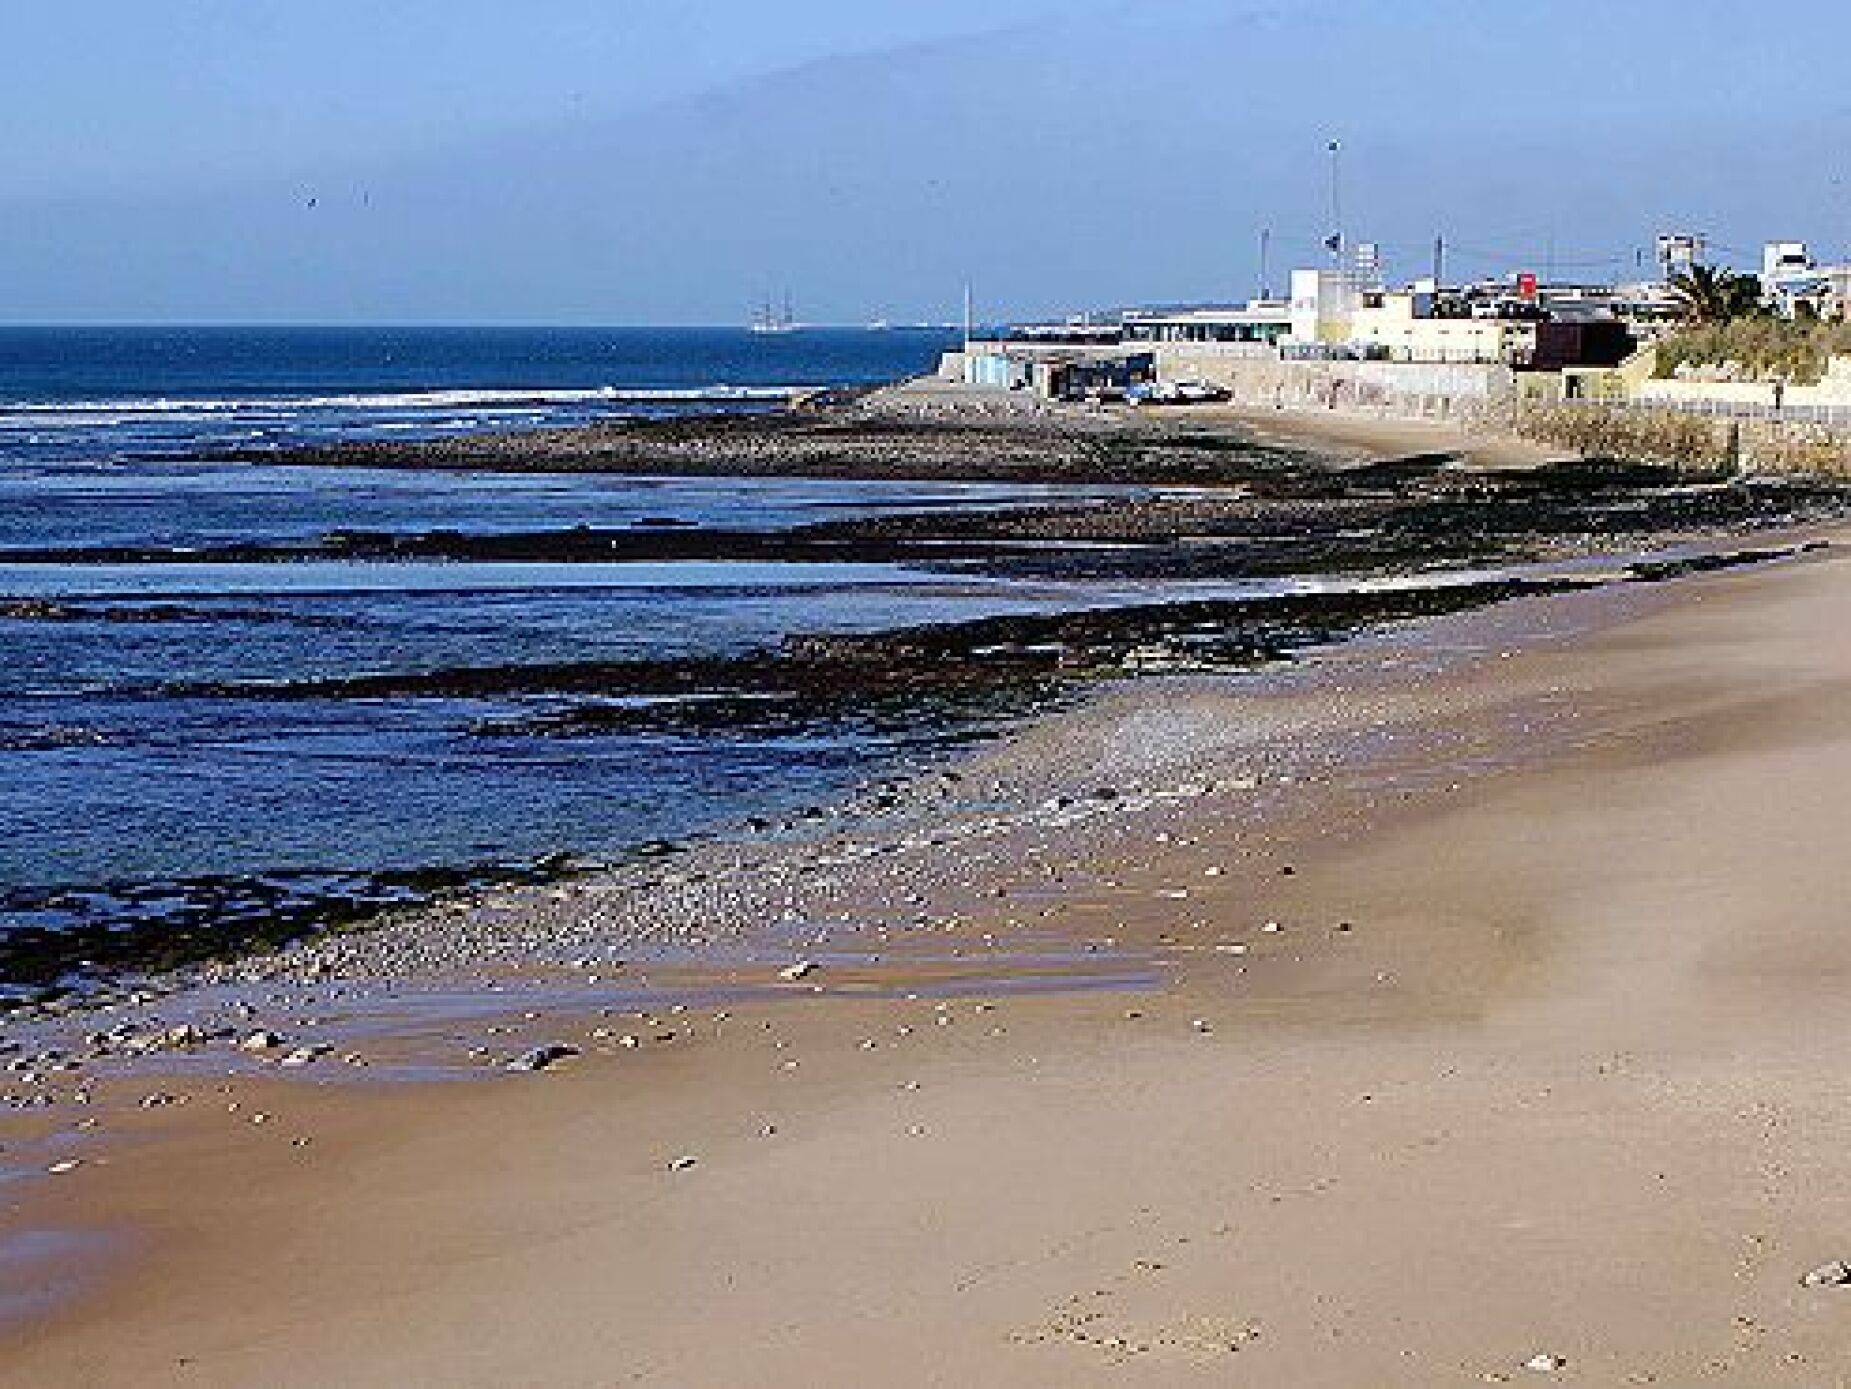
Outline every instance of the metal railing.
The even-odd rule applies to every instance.
[[[1783,404],[1776,406],[1769,402],[1730,401],[1726,400],[1610,399],[1590,398],[1525,402],[1529,404],[1600,410],[1622,410],[1639,413],[1664,413],[1741,420],[1816,424],[1834,429],[1851,430],[1851,405]]]

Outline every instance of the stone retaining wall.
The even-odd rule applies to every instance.
[[[1586,456],[1627,459],[1706,473],[1737,472],[1820,476],[1851,480],[1851,431],[1811,422],[1716,417],[1637,407],[1525,405],[1506,414],[1506,426],[1520,437],[1569,449]]]

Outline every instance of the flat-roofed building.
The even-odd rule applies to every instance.
[[[1092,398],[1122,398],[1135,386],[1145,385],[1157,379],[1156,354],[1147,348],[1099,340],[1068,342],[1013,334],[1005,339],[971,341],[961,352],[947,353],[939,373],[966,385],[1000,390],[1025,391],[1047,400],[1074,400]]]
[[[1289,306],[1281,300],[1256,300],[1242,306],[1202,306],[1164,310],[1142,310],[1126,313],[1122,327],[1125,342],[1213,345],[1269,351],[1292,331]]]

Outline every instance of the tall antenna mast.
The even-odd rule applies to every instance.
[[[973,332],[973,310],[972,289],[968,280],[964,286],[963,303],[963,336],[965,348],[968,352]]]
[[[1259,241],[1260,264],[1259,287],[1259,297],[1263,300],[1270,298],[1270,253],[1271,233],[1270,229],[1261,229]]]
[[[1332,254],[1334,263],[1341,269],[1343,262],[1345,245],[1341,177],[1341,142],[1334,139],[1327,144],[1330,157],[1330,204],[1332,233],[1327,243]]]

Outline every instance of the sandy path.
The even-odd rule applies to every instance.
[[[1534,642],[1409,689],[1424,718],[1502,737],[1567,707],[1548,766],[1462,777],[1458,791],[1379,783],[1347,820],[1294,822],[1240,838],[1204,804],[1181,836],[1113,863],[1109,881],[1052,893],[1056,913],[1168,949],[1174,982],[1155,993],[948,1000],[795,998],[682,1020],[678,1041],[477,1086],[372,1087],[196,1080],[187,1106],[141,1112],[120,1085],[101,1098],[113,1141],[81,1170],[17,1197],[16,1221],[138,1230],[135,1256],[71,1311],[13,1334],[0,1381],[22,1384],[1093,1384],[1419,1385],[1515,1382],[1818,1385],[1851,1383],[1851,1290],[1803,1290],[1801,1273],[1851,1252],[1851,1041],[1833,1024],[1851,981],[1851,856],[1842,852],[1851,774],[1851,557],[1836,553],[1775,569],[1690,581],[1666,604],[1584,641]],[[1292,716],[1229,693],[1229,719]],[[1550,1373],[1523,1368],[1537,1354],[1566,1361]]]

